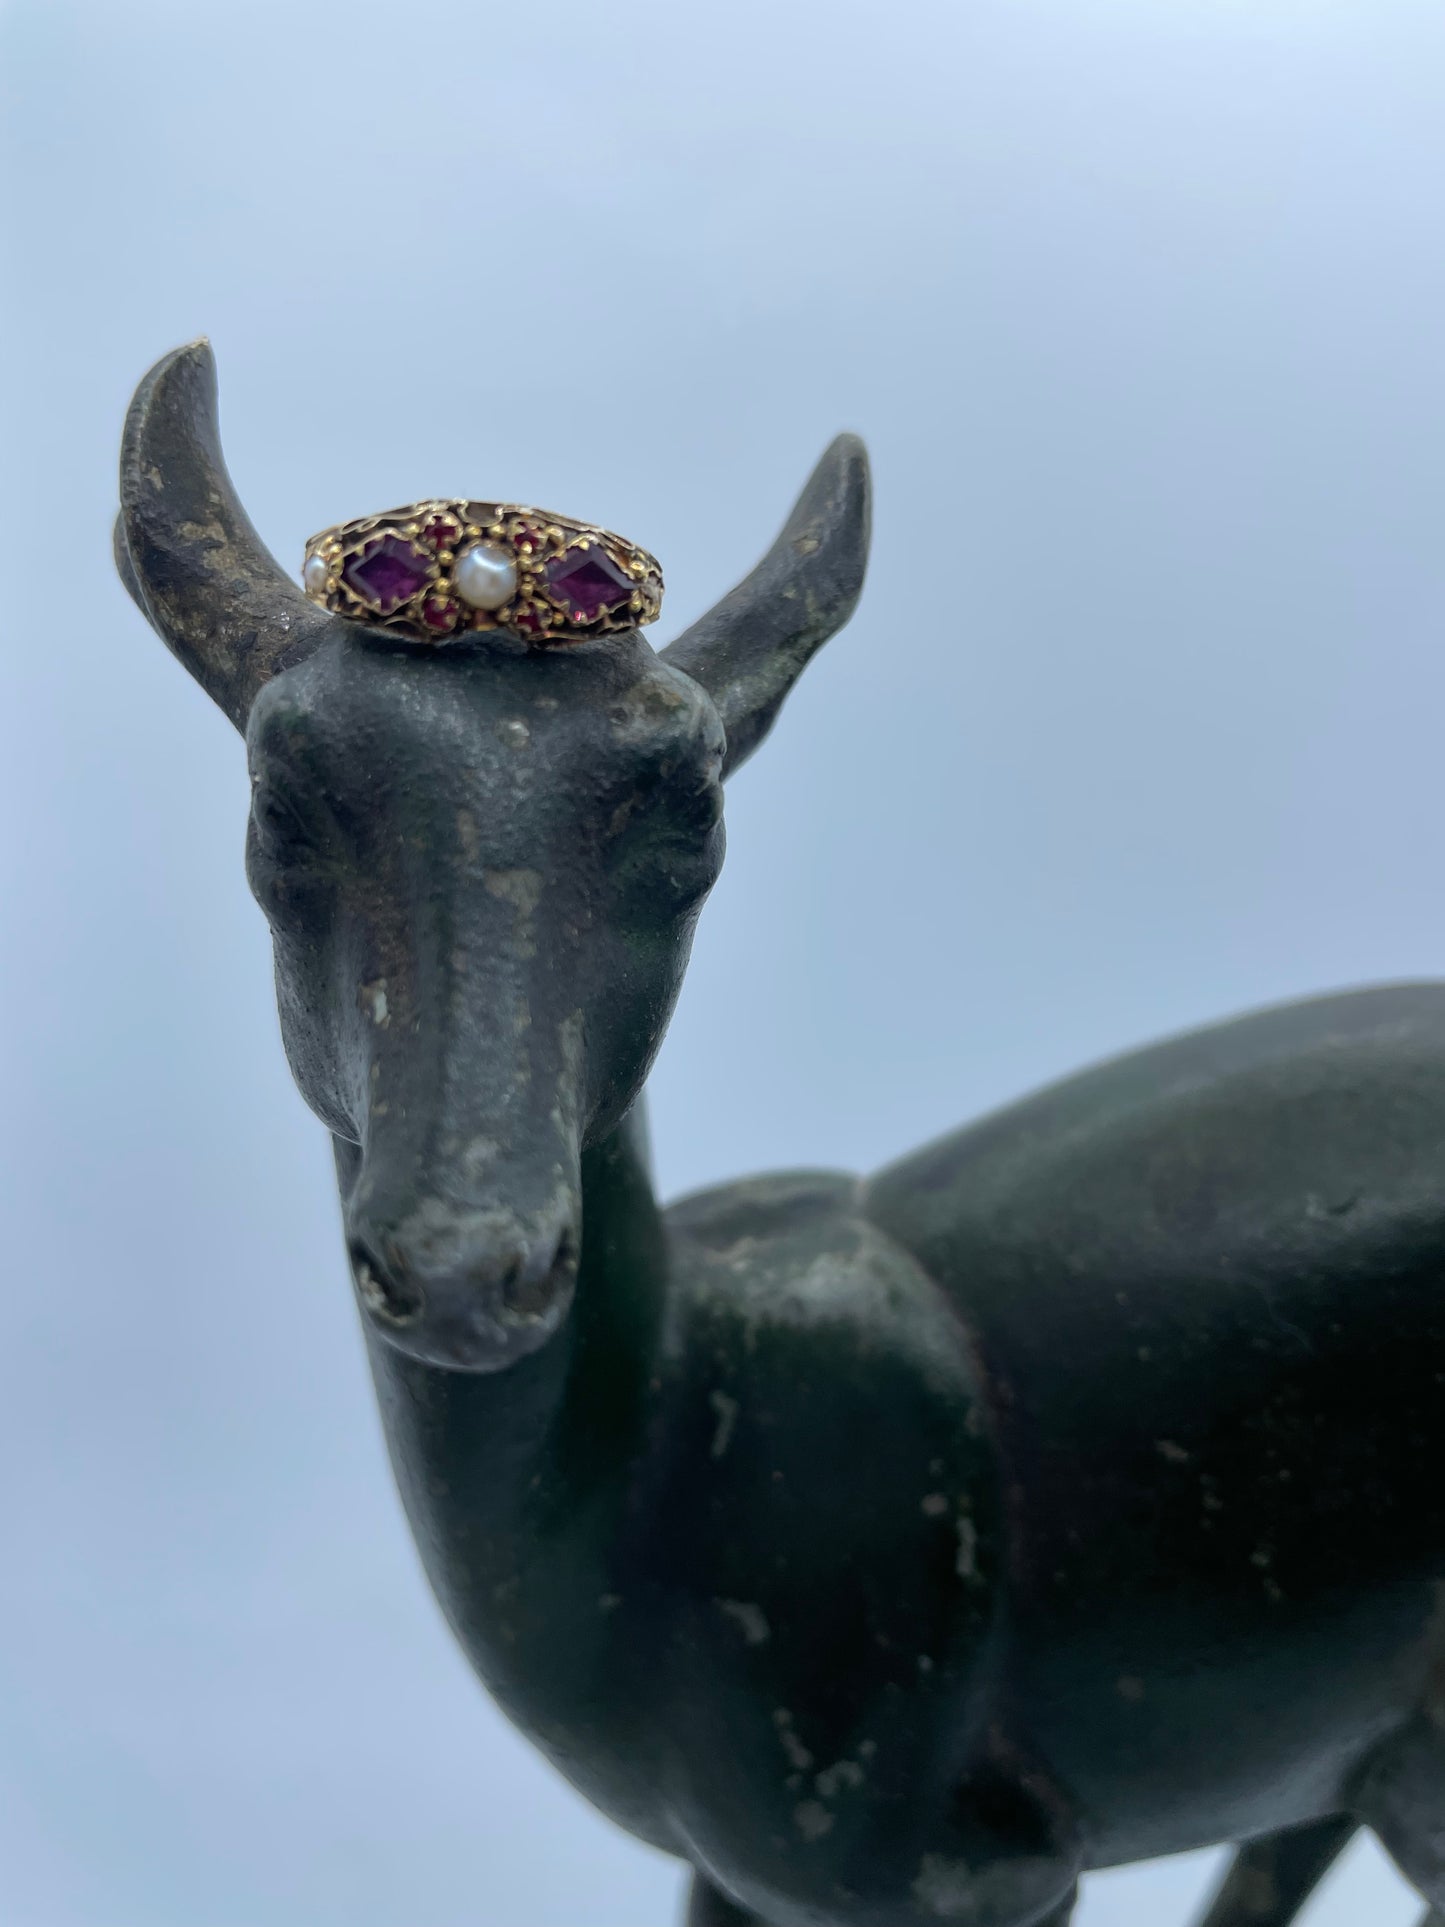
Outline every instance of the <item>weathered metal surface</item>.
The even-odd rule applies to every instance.
[[[852,437],[834,444],[760,570],[659,657],[635,631],[544,653],[496,636],[435,650],[313,610],[259,546],[221,467],[209,352],[197,346],[165,361],[140,389],[125,442],[118,561],[142,609],[245,733],[254,784],[247,871],[273,931],[283,1036],[298,1085],[333,1135],[349,1252],[394,1469],[433,1588],[470,1661],[508,1714],[600,1809],[696,1868],[694,1927],[1066,1927],[1081,1872],[1142,1856],[1248,1837],[1208,1927],[1287,1927],[1356,1821],[1371,1825],[1424,1897],[1445,1901],[1445,1524],[1436,1469],[1445,1445],[1445,986],[1404,986],[1294,1004],[1192,1034],[1084,1073],[878,1174],[782,1173],[659,1207],[648,1172],[641,1091],[680,986],[696,917],[722,859],[722,777],[760,742],[798,673],[860,593],[867,537],[866,461]]]

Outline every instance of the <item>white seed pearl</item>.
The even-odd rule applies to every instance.
[[[320,554],[313,554],[306,559],[303,571],[303,583],[306,590],[314,594],[324,591],[327,585],[329,574],[329,568],[326,558]]]
[[[518,577],[515,561],[508,551],[489,543],[478,543],[463,551],[457,558],[453,570],[453,580],[456,592],[468,605],[491,612],[504,606],[516,593]]]

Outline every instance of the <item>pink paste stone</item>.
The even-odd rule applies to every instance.
[[[594,545],[587,547],[574,546],[549,559],[543,571],[548,591],[574,622],[587,623],[626,604],[630,599],[636,585],[601,548]]]
[[[383,615],[390,613],[413,596],[431,576],[431,557],[411,543],[395,535],[387,535],[368,543],[360,553],[348,559],[342,571],[343,580],[364,600]]]

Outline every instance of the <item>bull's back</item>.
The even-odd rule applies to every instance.
[[[955,1301],[983,1354],[1010,1494],[1012,1678],[1024,1725],[1094,1818],[1101,1861],[1158,1853],[1331,1810],[1358,1757],[1409,1708],[1445,1647],[1438,1604],[1445,1555],[1445,985],[1410,985],[1324,998],[1262,1012],[1129,1055],[1056,1086],[890,1168],[869,1186],[869,1213],[910,1248]]]

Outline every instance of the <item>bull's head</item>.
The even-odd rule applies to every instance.
[[[869,522],[866,459],[857,439],[842,436],[826,453],[773,549],[750,577],[660,655],[635,630],[538,650],[494,632],[435,648],[319,610],[271,558],[239,505],[219,450],[213,356],[203,342],[170,355],[141,384],[129,414],[123,452],[116,560],[132,596],[168,645],[246,736],[252,781],[247,874],[272,927],[286,1053],[303,1096],[343,1145],[344,1212],[353,1272],[365,1314],[390,1342],[416,1357],[453,1368],[494,1369],[538,1347],[566,1316],[580,1250],[580,1151],[621,1120],[639,1093],[675,1003],[697,914],[723,859],[721,780],[760,743],[804,663],[850,615],[862,585]]]

